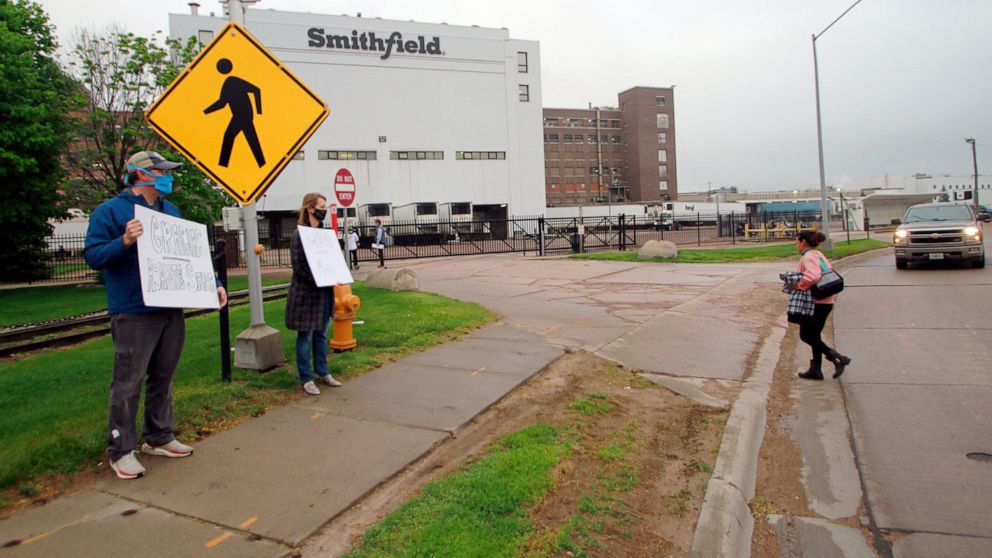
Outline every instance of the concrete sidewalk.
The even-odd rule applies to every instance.
[[[133,482],[110,477],[90,489],[0,521],[0,545],[20,541],[2,549],[3,556],[28,557],[203,556],[255,557],[288,555],[333,518],[427,452],[572,347],[588,350],[633,368],[692,382],[716,382],[728,389],[738,387],[769,326],[754,318],[752,292],[763,283],[776,283],[783,264],[672,265],[484,256],[410,262],[425,290],[481,303],[503,314],[503,321],[455,341],[411,356],[354,379],[339,389],[326,389],[321,396],[302,400],[198,443],[192,458],[175,460],[144,456],[148,476]]]

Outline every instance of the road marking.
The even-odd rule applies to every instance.
[[[91,518],[91,514],[86,514],[81,518],[46,532],[41,533],[33,537],[21,541],[20,545],[26,545],[31,544],[58,532],[62,530],[87,521]]]
[[[253,524],[258,520],[258,516],[253,516],[242,523],[238,526],[242,529],[246,529]]]
[[[321,412],[317,411],[316,410],[310,418],[310,420],[315,420],[319,418],[323,415]]]
[[[482,367],[472,372],[471,375],[475,376],[482,372],[486,369],[486,367]]]
[[[207,542],[205,545],[206,548],[211,549],[217,546],[232,536],[234,535],[229,532],[225,532],[219,536]]]

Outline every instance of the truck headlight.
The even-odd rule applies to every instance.
[[[897,243],[902,241],[906,238],[908,234],[906,230],[896,230],[894,233],[894,242]]]
[[[964,229],[965,235],[971,238],[977,237],[981,230],[979,227],[973,226],[969,226]],[[976,240],[979,238],[975,238]]]

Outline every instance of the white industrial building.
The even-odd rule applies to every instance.
[[[329,204],[335,201],[333,181],[338,169],[348,169],[356,181],[356,207],[372,203],[389,203],[396,207],[414,203],[472,202],[476,218],[493,219],[544,213],[545,206],[539,42],[510,39],[508,30],[358,17],[248,9],[245,18],[247,29],[296,75],[327,103],[331,113],[257,204],[261,213],[296,211],[304,194],[315,190],[326,194]],[[171,14],[170,35],[175,38],[198,37],[205,44],[228,22],[226,18],[192,14]]]

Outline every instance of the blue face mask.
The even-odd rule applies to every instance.
[[[173,176],[170,174],[165,174],[161,176],[155,176],[155,181],[151,182],[136,182],[133,186],[154,186],[155,188],[161,195],[166,196],[170,195],[173,191]],[[129,167],[130,170],[147,170],[136,167]],[[125,175],[125,182],[126,184],[129,178]]]

